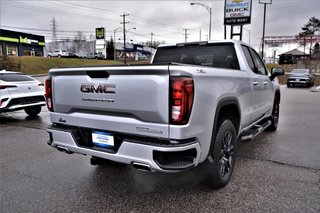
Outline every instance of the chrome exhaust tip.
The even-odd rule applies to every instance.
[[[151,169],[149,165],[147,164],[135,162],[132,163],[133,168],[138,169],[136,170],[151,172]]]
[[[74,152],[69,151],[66,147],[60,146],[58,146],[56,147],[58,151],[63,152],[68,154],[72,154]]]

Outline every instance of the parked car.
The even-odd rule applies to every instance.
[[[80,54],[76,53],[69,53],[69,56],[67,57],[72,58],[83,58]]]
[[[309,87],[314,85],[314,78],[315,78],[313,73],[308,69],[293,69],[289,75],[288,76],[287,83],[287,87],[289,87],[297,85],[305,85]]]
[[[65,50],[57,50],[53,52],[49,52],[47,57],[60,57],[58,58],[65,57],[69,57],[69,53]]]
[[[2,70],[0,73],[0,113],[5,112],[19,110],[23,110],[30,116],[34,116],[38,115],[41,111],[41,107],[46,104],[44,95],[45,93],[44,88],[44,84],[37,80],[29,76],[16,72]]]
[[[101,53],[90,53],[84,58],[91,59],[105,59],[105,55]]]

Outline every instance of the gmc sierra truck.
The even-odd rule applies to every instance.
[[[67,153],[77,153],[91,156],[91,164],[96,165],[105,160],[130,165],[140,170],[168,172],[176,172],[196,167],[199,163],[206,162],[210,165],[213,187],[218,188],[224,187],[229,181],[234,169],[236,154],[237,140],[250,140],[266,129],[273,131],[277,129],[279,114],[280,92],[276,77],[284,73],[282,68],[272,68],[270,73],[254,49],[239,41],[228,40],[220,41],[189,43],[181,43],[173,45],[162,45],[157,48],[150,65],[132,65],[84,67],[51,69],[46,84],[46,99],[52,125],[48,127],[49,138],[48,145]]]

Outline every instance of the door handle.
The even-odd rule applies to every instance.
[[[269,83],[266,81],[264,81],[263,84],[266,85]]]
[[[257,86],[258,84],[257,80],[256,82],[255,80],[253,83],[254,86]]]

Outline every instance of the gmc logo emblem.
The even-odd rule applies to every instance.
[[[99,84],[98,86],[94,84],[82,84],[80,88],[80,91],[83,93],[102,93],[115,94],[114,88],[115,90],[116,86],[115,84]]]

